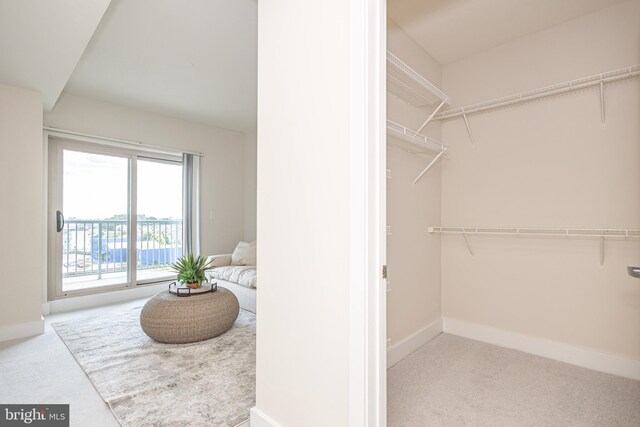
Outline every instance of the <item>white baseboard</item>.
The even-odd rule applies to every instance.
[[[169,289],[167,284],[160,284],[156,285],[149,285],[107,292],[102,292],[94,294],[63,298],[51,301],[42,305],[43,314],[45,315],[71,311],[129,301],[153,296],[159,292]]]
[[[0,342],[23,338],[39,335],[44,333],[44,320],[42,317],[40,320],[15,324],[12,325],[0,326]]]
[[[281,425],[263,412],[256,407],[252,407],[250,411],[250,427],[281,427]]]
[[[554,341],[529,336],[455,319],[443,318],[443,331],[446,333],[521,351],[559,361],[594,370],[633,379],[640,380],[640,361],[629,359],[612,354],[602,352],[588,348],[579,347]]]
[[[443,330],[443,320],[440,318],[406,338],[391,346],[387,351],[387,368],[390,368],[415,351],[439,335]]]

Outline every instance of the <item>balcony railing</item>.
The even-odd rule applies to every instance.
[[[126,272],[128,261],[128,242],[129,236],[127,220],[77,220],[71,219],[66,221],[62,236],[63,244],[62,258],[63,277],[67,278],[93,275],[100,279],[103,274]],[[138,220],[136,238],[137,270],[166,269],[182,255],[182,220]]]

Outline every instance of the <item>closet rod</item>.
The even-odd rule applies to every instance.
[[[450,226],[430,226],[427,231],[432,234],[449,234],[485,236],[515,236],[538,237],[566,237],[608,239],[640,239],[640,229],[617,229],[595,228],[546,228],[506,227]]]
[[[571,238],[579,238],[596,239],[600,240],[599,250],[600,252],[599,263],[601,267],[604,266],[605,256],[605,239],[622,239],[626,240],[633,239],[640,239],[640,229],[600,229],[578,228],[518,228],[484,227],[473,227],[433,226],[428,228],[428,232],[434,234],[445,234],[462,235],[465,241],[470,254],[474,257],[474,252],[470,242],[468,236],[472,235],[479,236],[497,236],[501,237],[508,236]]]
[[[600,86],[602,93],[604,84],[640,76],[640,64],[629,67],[573,80],[538,89],[528,91],[479,103],[456,108],[443,111],[435,115],[432,120],[447,120],[457,118],[476,113],[493,110],[499,108],[544,98],[595,86]]]

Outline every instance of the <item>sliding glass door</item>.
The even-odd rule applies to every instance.
[[[182,254],[182,163],[176,156],[156,155],[72,141],[56,140],[49,143],[49,291],[52,298],[127,287],[173,279],[174,275],[169,266]]]
[[[182,164],[177,162],[138,157],[137,164],[137,263],[136,262],[138,283],[157,281],[173,277],[170,266],[182,253]]]
[[[129,232],[129,187],[128,182],[131,158],[121,157],[62,149],[62,210],[57,211],[55,216],[60,217],[56,227],[61,235],[62,269],[62,291],[67,292],[111,285],[126,284],[129,280],[129,269],[127,261],[127,240]]]

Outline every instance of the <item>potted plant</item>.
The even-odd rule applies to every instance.
[[[184,257],[181,257],[170,267],[178,273],[178,281],[183,284],[192,289],[198,288],[203,284],[201,283],[208,281],[204,272],[212,267],[212,263],[207,261],[207,258],[200,256],[193,257],[195,256],[191,253]]]

